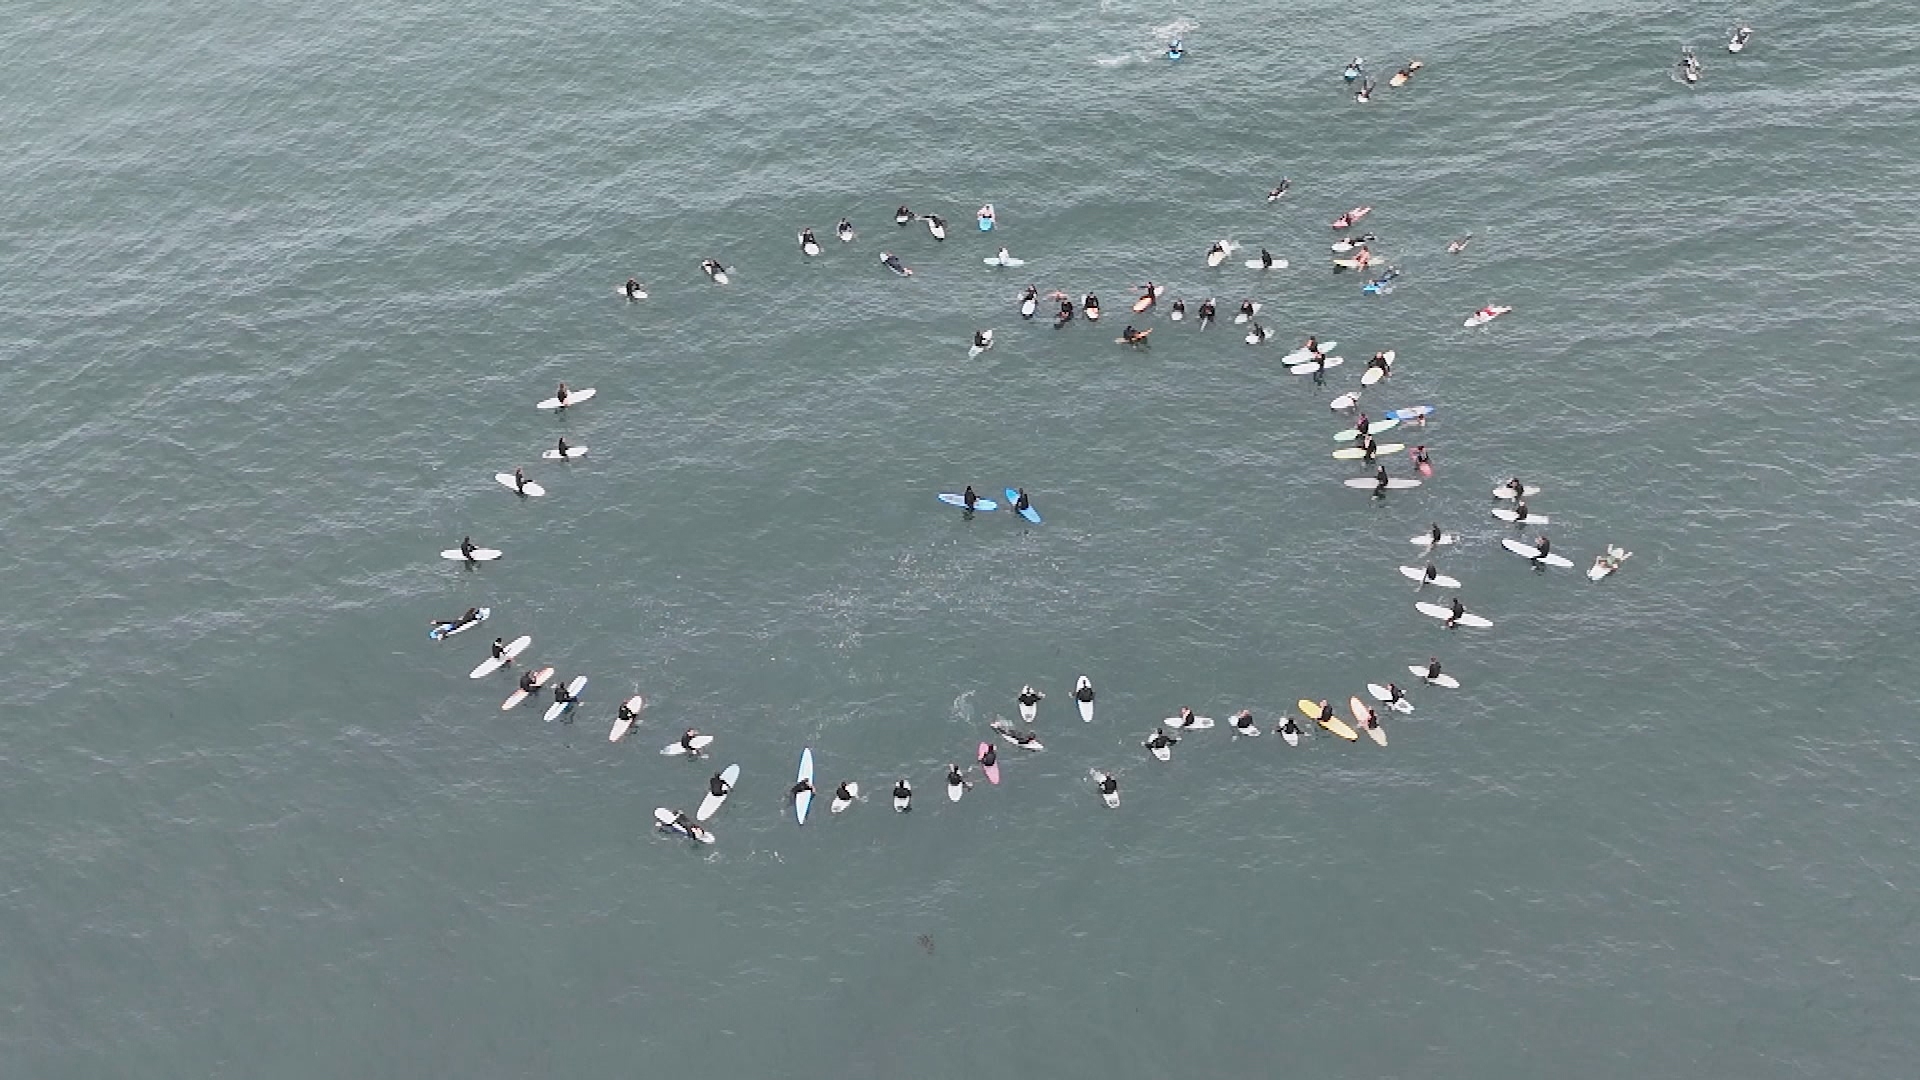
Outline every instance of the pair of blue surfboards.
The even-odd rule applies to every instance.
[[[954,493],[942,493],[936,496],[941,502],[965,509],[965,501],[963,495]],[[992,512],[999,508],[999,504],[993,500],[977,497],[973,509],[977,511]],[[1019,512],[1019,516],[1030,523],[1037,525],[1042,524],[1042,516],[1031,506]],[[1019,493],[1016,488],[1004,488],[1003,493],[1009,507],[1017,504]]]

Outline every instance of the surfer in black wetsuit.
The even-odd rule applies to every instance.
[[[800,235],[800,241],[804,253],[807,246],[811,245],[817,248],[818,245],[813,230],[809,227],[803,229]]]
[[[898,804],[896,809],[902,812],[909,810],[912,796],[912,790],[910,784],[903,778],[897,781],[892,794]]]
[[[1526,521],[1529,515],[1529,509],[1527,504],[1523,498],[1516,498],[1514,510],[1515,518],[1516,523]]]
[[[570,396],[570,392],[565,382],[560,382],[556,392],[556,397],[562,408],[565,407]]]
[[[641,284],[635,279],[629,278],[624,286],[624,292],[628,299],[638,299],[642,289]]]
[[[496,660],[507,661],[505,653],[505,644],[503,638],[497,637],[492,644],[490,654],[491,658]]]
[[[979,763],[982,767],[994,767],[997,763],[997,755],[995,747],[989,743],[980,755],[978,759]]]
[[[1070,299],[1062,298],[1060,302],[1054,326],[1058,328],[1069,323],[1073,320],[1075,312],[1074,304]]]
[[[1387,687],[1389,692],[1389,704],[1397,704],[1406,700],[1404,693],[1394,682],[1390,682]]]
[[[564,683],[556,683],[553,688],[553,695],[555,703],[566,704],[571,703],[577,700]]]
[[[1198,319],[1203,328],[1214,321],[1217,313],[1214,298],[1209,298],[1200,305],[1197,313]]]
[[[790,788],[789,795],[796,798],[802,794],[811,794],[815,793],[815,789],[810,780],[805,779],[801,779]]]
[[[697,729],[689,728],[683,734],[678,743],[688,756],[699,756],[699,749],[694,745],[694,741],[699,735]]]
[[[1290,179],[1284,177],[1279,185],[1269,191],[1267,195],[1267,201],[1270,203],[1276,201],[1284,196],[1290,188]]]
[[[1031,504],[1026,492],[1022,488],[1017,490],[1017,496],[1014,508],[1014,513],[1021,513],[1031,509]]]
[[[467,561],[472,562],[478,561],[474,558],[475,553],[478,549],[471,540],[469,536],[464,537],[459,546],[460,553]]]
[[[1434,581],[1438,577],[1437,567],[1431,562],[1426,565],[1423,577],[1423,582],[1429,583]]]
[[[1543,534],[1536,538],[1535,545],[1537,552],[1536,559],[1543,559],[1550,553],[1551,547],[1550,541],[1547,535]]]
[[[1376,497],[1382,496],[1389,486],[1389,477],[1383,465],[1377,467],[1373,492]]]
[[[1441,664],[1436,657],[1431,657],[1424,677],[1429,680],[1436,680],[1442,673],[1442,668]]]
[[[1460,618],[1466,613],[1462,602],[1458,597],[1454,597],[1450,604],[1450,615],[1445,621],[1444,625],[1450,628],[1456,626]]]
[[[966,510],[973,511],[979,498],[970,484],[964,490],[962,496],[963,505]]]
[[[1117,794],[1117,779],[1110,773],[1101,773],[1098,783],[1098,789],[1103,796]]]
[[[1261,269],[1271,269],[1275,261],[1268,250],[1263,247],[1260,254]]]
[[[1287,716],[1282,723],[1276,726],[1275,733],[1284,736],[1290,734],[1297,736],[1302,733],[1291,716]]]
[[[900,225],[904,225],[914,220],[916,216],[907,206],[903,204],[896,209],[896,223]]]
[[[990,331],[982,330],[977,330],[973,336],[973,347],[983,349],[990,347],[991,341],[991,335]]]
[[[529,671],[522,674],[518,682],[518,690],[525,694],[531,694],[538,689],[539,682],[534,672]]]
[[[835,800],[839,802],[850,802],[854,801],[856,797],[850,788],[849,782],[843,780],[837,787],[835,793]]]
[[[1238,731],[1248,731],[1254,729],[1253,716],[1251,710],[1243,709],[1231,719],[1232,726]]]
[[[637,720],[638,716],[629,706],[626,702],[622,702],[618,708],[617,713],[617,721],[630,725]]]
[[[1153,734],[1142,744],[1151,751],[1163,749],[1169,749],[1179,741],[1168,735],[1161,728],[1156,728]]]
[[[1336,717],[1333,709],[1327,700],[1323,699],[1319,703],[1320,710],[1317,720],[1320,724],[1326,725]]]
[[[528,481],[523,472],[522,468],[516,467],[513,474],[513,478],[517,492],[524,495],[526,493],[525,489]]]
[[[1436,546],[1440,544],[1444,535],[1440,527],[1437,523],[1432,523],[1430,527],[1430,531],[1428,539],[1429,546]]]
[[[1366,463],[1377,463],[1376,457],[1377,443],[1371,435],[1362,435],[1360,446],[1362,453],[1362,461]]]
[[[948,765],[947,783],[950,788],[959,787],[965,787],[966,783],[958,766],[952,763]]]
[[[1100,312],[1099,300],[1095,294],[1086,293],[1082,301],[1082,311],[1085,318],[1090,321],[1098,320]]]

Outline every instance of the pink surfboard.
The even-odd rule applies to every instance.
[[[982,771],[992,785],[998,785],[1000,781],[1000,772],[997,764],[989,765],[982,764]],[[989,743],[984,741],[979,743],[976,753],[976,761],[980,761],[991,747]]]

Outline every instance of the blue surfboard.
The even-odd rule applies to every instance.
[[[985,232],[991,231],[994,226],[994,218],[977,218],[978,227],[980,231]]]
[[[955,507],[965,508],[963,495],[954,493],[942,493],[936,496],[942,502]],[[998,509],[998,504],[992,500],[984,498],[977,498],[974,509],[978,511],[991,512]]]
[[[1035,525],[1042,524],[1041,515],[1030,505],[1028,508],[1019,512],[1020,517]],[[1018,490],[1013,488],[1006,488],[1002,492],[1010,508],[1018,504]]]
[[[1430,414],[1435,411],[1435,407],[1428,405],[1420,405],[1409,408],[1389,410],[1383,414],[1383,418],[1404,421],[1416,419]]]

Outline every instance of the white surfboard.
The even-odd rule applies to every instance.
[[[523,487],[517,485],[511,473],[495,473],[495,479],[508,489],[530,497],[544,497],[546,493],[545,488],[529,480]]]
[[[1436,546],[1430,533],[1426,533],[1411,538],[1411,543],[1420,546],[1429,548]],[[1456,534],[1442,532],[1438,545],[1451,545],[1457,543],[1458,539]]]
[[[1376,421],[1371,421],[1368,433],[1377,436],[1395,428],[1399,426],[1401,422],[1396,419],[1383,419]],[[1337,431],[1333,437],[1336,442],[1340,442],[1357,440],[1361,434],[1357,427]]]
[[[1208,730],[1214,728],[1214,720],[1209,717],[1204,717],[1196,715],[1190,723],[1185,723],[1177,716],[1165,718],[1163,725],[1171,730]]]
[[[1573,562],[1556,553],[1550,553],[1542,557],[1534,545],[1512,538],[1502,538],[1501,545],[1511,552],[1529,560],[1560,568],[1572,568]]]
[[[1092,690],[1092,685],[1088,676],[1080,675],[1076,682],[1076,703],[1083,722],[1091,722],[1093,717],[1094,703],[1089,700],[1081,700],[1077,693],[1083,689]]]
[[[1498,506],[1491,509],[1491,515],[1500,520],[1511,523],[1525,525],[1543,525],[1550,524],[1550,518],[1546,515],[1529,512],[1528,516],[1523,520],[1519,518],[1515,510],[1502,506]]]
[[[1115,790],[1111,793],[1099,792],[1107,808],[1118,808],[1120,802],[1116,784]],[[1090,775],[1095,783],[1096,789],[1109,778],[1109,774],[1097,769],[1089,769]]]
[[[1256,316],[1262,309],[1263,305],[1257,301],[1252,304],[1251,315],[1245,311],[1236,311],[1233,321],[1237,324],[1244,324],[1248,322],[1251,316]]]
[[[634,713],[634,718],[630,720],[621,719],[617,714],[610,730],[608,741],[614,743],[620,741],[638,721],[645,706],[644,697],[636,694],[628,699],[624,704],[629,712]]]
[[[855,782],[847,782],[846,787],[852,798],[840,798],[837,789],[829,808],[832,814],[840,814],[850,807],[860,796],[859,785]]]
[[[583,446],[569,446],[565,456],[565,460],[572,460],[585,456],[588,452],[588,448]],[[562,460],[562,455],[556,446],[543,451],[542,458],[549,460]]]
[[[1390,689],[1382,684],[1368,683],[1367,688],[1370,694],[1377,700],[1386,704],[1395,711],[1403,713],[1410,713],[1414,711],[1414,706],[1403,697],[1400,701],[1393,701]]]
[[[1295,724],[1291,731],[1287,726],[1292,722],[1290,718],[1283,718],[1281,722],[1275,726],[1275,734],[1279,735],[1289,746],[1298,746],[1302,733]]]
[[[1631,557],[1633,553],[1620,548],[1610,546],[1607,553],[1614,557],[1614,564],[1610,565],[1601,561],[1598,556],[1595,563],[1587,572],[1590,581],[1599,581],[1607,577],[1617,569],[1619,564]]]
[[[946,785],[947,795],[950,802],[960,802],[967,789],[967,784],[963,781],[959,783],[955,783],[949,778]]]
[[[1288,370],[1289,374],[1305,376],[1340,366],[1344,363],[1344,358],[1339,356],[1328,356],[1321,362],[1310,361],[1289,366]]]
[[[709,789],[698,809],[696,816],[697,821],[704,822],[712,818],[726,801],[729,795],[713,795]],[[720,777],[727,786],[730,794],[732,787],[736,784],[741,772],[739,764],[735,763],[729,765],[721,771]]]
[[[1021,300],[1019,311],[1022,316],[1028,318],[1033,317],[1037,309],[1037,298],[1023,296]]]
[[[1232,251],[1236,250],[1238,246],[1230,241],[1220,241],[1219,250],[1211,250],[1206,257],[1206,262],[1209,267],[1217,267],[1225,260]]]
[[[509,711],[520,704],[532,695],[528,692],[517,689],[507,697],[500,707],[502,711]],[[547,681],[553,676],[555,670],[551,665],[534,671],[533,686],[536,690],[544,686]]]
[[[1257,326],[1248,332],[1244,339],[1247,344],[1252,345],[1261,344],[1270,339],[1270,333],[1263,328]]]
[[[547,708],[544,719],[549,722],[554,721],[567,712],[577,703],[578,696],[588,682],[587,676],[576,676],[567,686],[568,693],[573,699],[565,702],[555,702]]]
[[[930,215],[923,218],[931,235],[937,240],[943,241],[946,237],[944,222]]]
[[[1417,602],[1415,606],[1421,613],[1443,621],[1452,617],[1451,608],[1427,602]],[[1467,611],[1457,620],[1456,625],[1477,628],[1491,628],[1493,624],[1489,619]]]
[[[1429,678],[1426,675],[1427,668],[1419,665],[1409,665],[1407,670],[1418,676],[1431,685],[1452,689],[1458,689],[1461,685],[1454,677],[1444,672],[1435,677]]]
[[[901,795],[896,787],[893,797],[893,807],[897,813],[904,813],[910,811],[912,795],[910,786],[905,795]]]
[[[1460,588],[1461,584],[1459,580],[1450,576],[1442,574],[1425,583],[1442,588]],[[1401,566],[1398,569],[1403,576],[1416,581],[1425,581],[1425,572],[1423,567]]]
[[[570,391],[564,407],[557,396],[547,398],[537,403],[536,408],[544,410],[555,410],[576,405],[592,399],[597,393],[597,389],[591,387],[578,390]]]
[[[476,547],[473,553],[471,562],[486,562],[500,559],[504,554],[501,550],[481,547]],[[442,558],[454,561],[468,561],[468,557],[458,548],[443,550],[440,554]]]
[[[1511,307],[1494,306],[1487,309],[1483,312],[1477,312],[1470,316],[1463,322],[1463,326],[1470,328],[1483,325],[1502,315],[1511,311]]]
[[[1008,256],[1004,258],[997,255],[982,258],[985,265],[996,267],[1017,268],[1025,265],[1025,260],[1016,257]]]
[[[1331,457],[1340,460],[1351,460],[1364,459],[1365,455],[1364,448],[1355,446],[1343,448],[1333,451]],[[1382,454],[1392,454],[1405,449],[1405,443],[1381,443],[1376,445],[1376,456]]]
[[[1422,481],[1404,478],[1389,478],[1386,485],[1389,490],[1402,490],[1420,487]],[[1377,487],[1377,481],[1371,478],[1351,478],[1343,481],[1344,485],[1351,488],[1371,490]]]
[[[796,235],[804,255],[810,257],[819,256],[821,249],[817,242],[807,238],[807,234],[803,232]]]
[[[1251,259],[1245,260],[1245,266],[1250,269],[1286,269],[1290,265],[1286,259],[1275,258],[1270,267],[1258,259]]]
[[[523,652],[530,645],[532,640],[530,636],[523,635],[506,644],[503,650],[503,657],[496,658],[491,655],[473,668],[469,674],[469,679],[479,679],[498,670]]]
[[[1510,484],[1504,484],[1491,490],[1493,497],[1497,499],[1515,499],[1515,493]],[[1525,485],[1524,496],[1533,496],[1541,493],[1542,488],[1532,485]]]
[[[972,359],[993,346],[993,331],[985,330],[980,334],[984,339],[984,344],[974,344],[969,347],[968,358]]]
[[[629,295],[624,284],[616,287],[616,294],[629,299],[638,300],[647,298],[648,294],[644,289],[640,290],[633,294]]]
[[[1329,409],[1336,411],[1343,411],[1355,407],[1360,399],[1361,394],[1358,390],[1338,396],[1330,402]]]
[[[1021,720],[1027,723],[1033,723],[1037,714],[1037,702],[1031,705],[1016,700]],[[1026,687],[1022,691],[1023,696],[1032,687]],[[1044,700],[1043,693],[1040,698]]]
[[[656,807],[655,818],[658,827],[664,831],[709,845],[715,843],[716,838],[710,830],[702,829],[698,835],[687,832],[675,822],[676,812],[668,808]]]
[[[1362,374],[1362,386],[1373,386],[1388,375],[1393,362],[1394,354],[1392,350],[1384,354],[1388,364],[1388,368],[1370,367]]]
[[[661,756],[680,756],[689,754],[688,749],[681,742],[677,741],[663,748],[660,752]],[[695,754],[696,755],[714,742],[714,736],[701,734],[694,736],[691,740]]]
[[[803,790],[794,796],[794,808],[797,824],[805,824],[813,799],[813,792]],[[814,765],[810,747],[803,747],[795,780],[811,783],[814,777]]]
[[[1287,354],[1280,359],[1282,363],[1290,365],[1296,364],[1306,361],[1312,354],[1310,350],[1303,347]],[[1328,353],[1338,345],[1337,341],[1317,342],[1319,350],[1323,355]]]
[[[1164,762],[1170,761],[1171,755],[1171,741],[1164,745],[1155,746],[1150,739],[1142,743],[1143,747],[1147,748],[1152,756],[1158,760]]]

